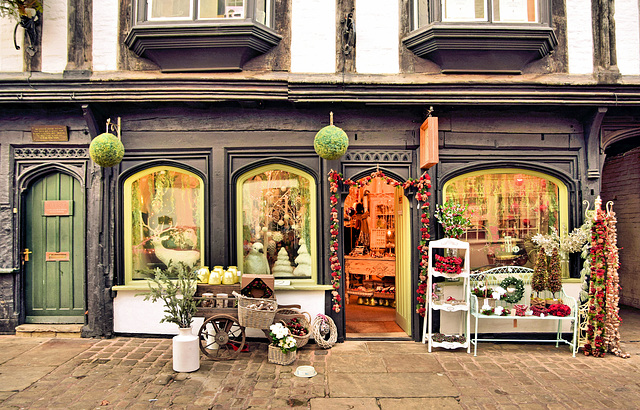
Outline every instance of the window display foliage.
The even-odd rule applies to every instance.
[[[289,167],[279,166],[277,170],[272,167],[264,167],[239,181],[241,191],[240,202],[241,250],[238,263],[243,263],[243,274],[273,274],[276,278],[299,279],[312,279],[315,271],[315,252],[313,226],[314,214],[314,187],[310,176]]]
[[[472,268],[487,265],[526,265],[531,267],[535,260],[534,245],[531,238],[537,234],[548,234],[556,230],[562,235],[566,234],[566,220],[568,211],[567,190],[563,184],[554,178],[539,173],[522,170],[506,169],[496,169],[487,171],[470,173],[451,180],[444,187],[444,199],[467,205],[465,215],[470,218],[471,224],[462,239],[471,243]]]
[[[203,245],[203,184],[200,178],[183,170],[170,167],[157,167],[134,174],[125,183],[124,189],[125,207],[124,235],[125,239],[125,266],[131,275],[131,279],[144,279],[154,277],[155,268],[166,269],[181,262],[187,267],[196,268],[202,265]]]

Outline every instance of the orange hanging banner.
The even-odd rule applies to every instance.
[[[438,163],[439,159],[438,150],[438,117],[428,117],[423,123],[420,128],[420,167],[423,169],[427,169]]]

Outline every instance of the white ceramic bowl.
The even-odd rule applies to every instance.
[[[313,366],[298,366],[295,371],[294,374],[299,377],[305,377],[309,378],[314,376],[318,374],[317,373]]]

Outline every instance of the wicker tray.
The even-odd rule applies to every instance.
[[[238,299],[238,321],[241,326],[246,327],[262,329],[266,329],[273,323],[277,309],[277,303],[275,299],[263,299],[246,297],[234,292],[234,296]],[[270,310],[264,310],[256,309],[257,306],[268,306]]]
[[[351,290],[346,290],[347,294],[352,295],[363,297],[369,297],[373,296],[373,291],[369,291]]]
[[[385,299],[395,299],[395,292],[389,293],[378,292],[374,292],[373,295],[373,297]]]

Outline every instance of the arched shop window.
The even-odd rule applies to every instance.
[[[125,279],[127,283],[152,277],[156,268],[166,269],[169,265],[182,262],[191,267],[202,267],[204,251],[204,188],[202,179],[190,172],[179,168],[167,166],[158,166],[141,171],[127,178],[124,184],[124,245]]]
[[[316,218],[316,190],[314,180],[312,176],[296,168],[279,164],[272,164],[249,171],[241,176],[237,182],[237,252],[238,264],[244,274],[255,274],[272,273],[276,279],[289,280],[299,283],[316,283],[317,273]]]
[[[535,260],[534,245],[530,239],[536,234],[550,234],[553,228],[557,229],[560,235],[565,235],[568,227],[568,191],[566,185],[556,178],[539,172],[520,169],[493,169],[468,173],[449,180],[443,187],[443,201],[452,199],[458,203],[467,205],[467,214],[471,219],[472,225],[467,231],[465,240],[470,243],[472,269],[487,266],[519,265],[532,267]],[[567,273],[567,266],[563,266],[563,272]]]

